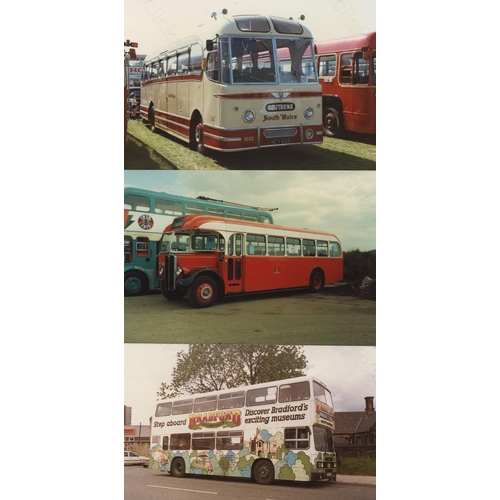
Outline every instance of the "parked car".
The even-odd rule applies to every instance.
[[[147,457],[137,455],[135,452],[129,451],[124,451],[124,465],[143,465],[143,467],[148,467],[149,465],[149,458]]]

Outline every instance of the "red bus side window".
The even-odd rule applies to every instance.
[[[341,74],[340,79],[341,83],[351,83],[352,77],[352,52],[347,54],[341,54]]]

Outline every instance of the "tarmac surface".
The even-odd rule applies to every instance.
[[[350,484],[363,485],[376,487],[376,476],[366,476],[344,475],[337,475],[336,483]]]

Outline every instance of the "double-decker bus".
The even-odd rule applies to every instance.
[[[343,130],[366,134],[376,134],[376,32],[371,33],[322,42],[316,44],[316,50],[319,78],[323,93],[323,122],[325,135],[331,137],[339,135]]]
[[[305,481],[336,480],[337,459],[333,440],[334,412],[332,396],[325,384],[310,375],[244,387],[191,395],[159,402],[151,423],[151,441],[149,467],[179,477],[189,474],[251,478],[259,484],[270,484],[275,480]]]
[[[206,197],[190,198],[167,193],[129,187],[124,189],[124,292],[126,296],[138,295],[147,291],[160,289],[157,274],[157,265],[158,243],[166,227],[178,216],[188,214],[205,214],[270,224],[274,223],[271,212],[278,209],[274,208],[265,209],[221,200],[214,200]]]
[[[315,65],[313,37],[310,31],[299,22],[271,16],[257,15],[212,16],[216,19],[198,28],[196,36],[187,37],[147,57],[143,65],[140,113],[144,121],[149,122],[151,130],[160,129],[190,144],[202,154],[206,148],[219,151],[238,151],[296,144],[314,144],[322,142],[321,90]]]
[[[192,305],[199,308],[208,307],[214,304],[218,297],[247,293],[307,287],[314,291],[321,291],[325,285],[341,281],[343,277],[343,256],[339,239],[331,233],[244,221],[236,221],[219,217],[188,215],[176,219],[166,229],[160,242],[158,272],[162,294],[169,300],[179,300],[187,294]]]

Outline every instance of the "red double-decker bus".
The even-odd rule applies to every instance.
[[[316,43],[316,51],[319,79],[322,87],[323,97],[323,120],[324,134],[329,137],[338,136],[343,130],[366,134],[376,134],[376,32]]]
[[[343,277],[343,260],[341,244],[337,236],[327,232],[273,225],[202,215],[187,215],[175,219],[165,230],[159,245],[158,271],[162,293],[168,300],[178,300],[187,295],[192,305],[199,308],[212,306],[219,297],[238,294],[297,288],[309,288],[313,291],[321,291],[325,285],[341,281]]]

